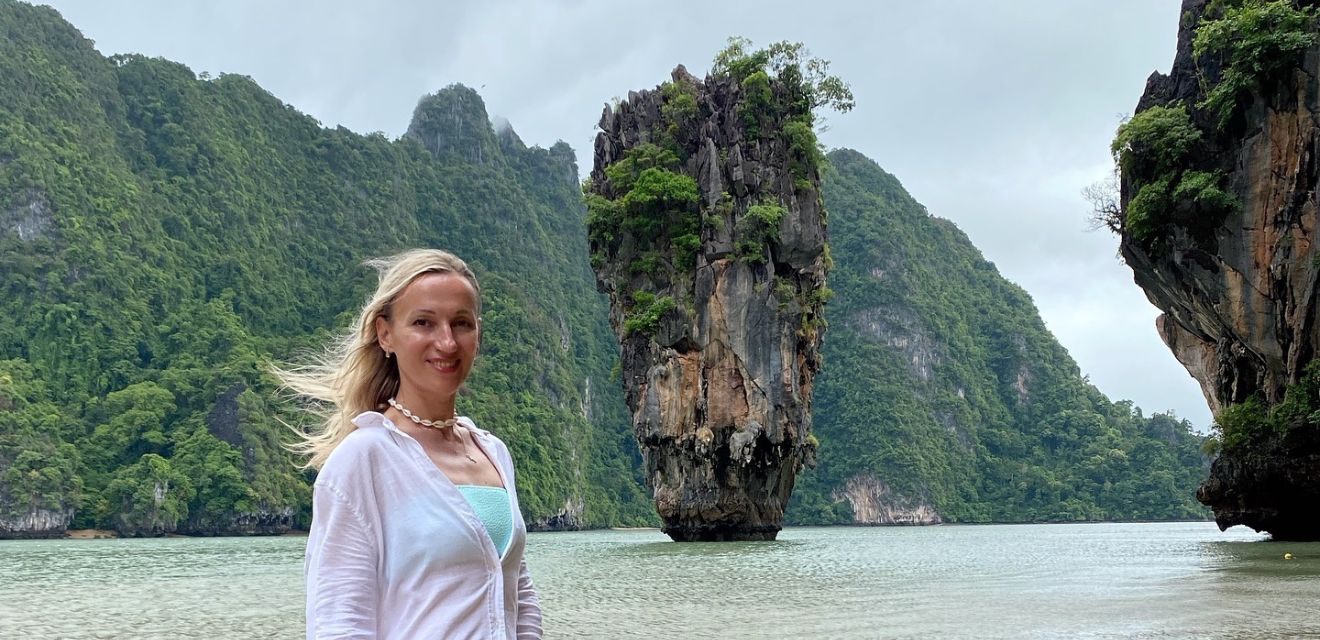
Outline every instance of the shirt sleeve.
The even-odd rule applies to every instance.
[[[543,637],[542,624],[542,614],[539,604],[539,598],[536,592],[527,567],[526,560],[521,560],[518,581],[517,636],[517,640],[538,640]]]
[[[305,564],[307,640],[340,639],[368,640],[376,637],[378,547],[374,533],[359,512],[353,508],[344,496],[332,487],[318,484],[314,487],[313,504],[313,518],[309,534]]]

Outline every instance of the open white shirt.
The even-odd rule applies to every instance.
[[[366,412],[353,419],[358,428],[336,447],[319,473],[314,486],[313,515],[305,559],[307,638],[411,639],[416,638],[541,638],[540,606],[523,558],[526,538],[526,525],[519,511],[511,457],[505,444],[464,417],[459,419],[498,470],[512,507],[513,531],[507,548],[500,558],[482,523],[457,488],[430,460],[419,443],[378,412]]]

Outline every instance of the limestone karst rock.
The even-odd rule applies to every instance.
[[[593,264],[600,289],[610,296],[612,323],[622,347],[622,379],[650,485],[667,534],[677,540],[750,540],[775,538],[799,468],[813,461],[815,445],[811,432],[812,381],[820,365],[821,317],[828,260],[825,219],[819,188],[819,154],[811,128],[810,103],[793,83],[755,73],[744,78],[718,74],[700,82],[679,66],[669,82],[654,90],[634,92],[602,115],[587,195]]]
[[[1315,9],[1308,3],[1208,3],[1204,0],[1184,0],[1176,57],[1170,74],[1152,74],[1132,120],[1121,129],[1115,147],[1122,170],[1122,216],[1110,219],[1122,232],[1121,254],[1151,301],[1164,312],[1156,324],[1166,344],[1199,383],[1222,428],[1222,449],[1197,497],[1213,509],[1220,528],[1242,524],[1288,539],[1320,539],[1320,429],[1315,418],[1265,409],[1316,407],[1306,375],[1320,345],[1316,306],[1320,282],[1320,256],[1315,245],[1320,139],[1320,49]]]

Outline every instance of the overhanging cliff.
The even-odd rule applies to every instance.
[[[1156,325],[1167,346],[1200,384],[1219,425],[1220,454],[1197,497],[1212,508],[1222,529],[1239,523],[1270,532],[1277,538],[1320,539],[1320,439],[1317,435],[1320,401],[1306,375],[1320,345],[1316,322],[1317,286],[1320,282],[1320,256],[1315,247],[1320,109],[1320,53],[1315,2],[1184,0],[1176,57],[1170,74],[1152,74],[1134,117],[1120,128],[1113,148],[1122,172],[1122,209],[1108,220],[1122,234],[1121,253],[1152,303],[1164,311]]]

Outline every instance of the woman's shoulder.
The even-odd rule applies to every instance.
[[[346,436],[334,449],[318,473],[318,478],[334,478],[342,474],[359,475],[365,466],[369,468],[383,455],[397,447],[390,431],[386,424],[387,418],[376,412],[365,412],[352,419],[357,428]]]

